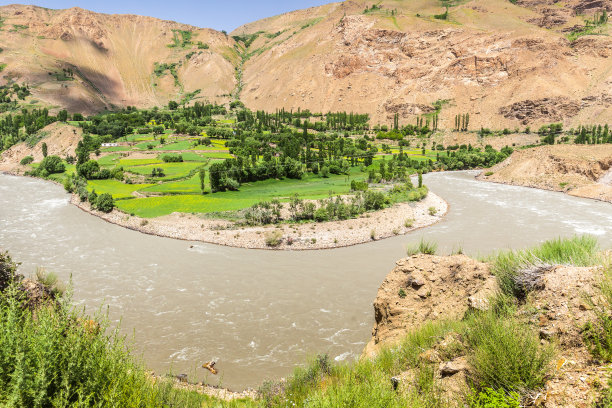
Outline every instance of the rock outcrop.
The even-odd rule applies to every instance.
[[[599,306],[602,269],[598,267],[552,266],[538,269],[538,283],[518,307],[517,317],[526,321],[538,333],[543,344],[555,343],[556,355],[544,388],[537,393],[526,396],[528,405],[552,408],[563,407],[594,406],[601,391],[601,385],[606,383],[610,374],[606,365],[596,361],[590,353],[584,341],[583,331],[586,324],[596,320],[595,308]],[[363,355],[375,355],[383,345],[393,345],[409,332],[415,330],[429,321],[461,319],[470,308],[482,309],[488,307],[488,300],[498,289],[495,278],[491,275],[488,265],[461,255],[447,256],[417,255],[401,260],[386,278],[378,292],[374,307],[376,321],[371,339]],[[466,340],[461,333],[450,332],[443,338],[437,339],[431,348],[421,352],[418,357],[421,362],[434,368],[434,375],[444,400],[452,406],[463,406],[461,402],[470,388],[470,351]],[[393,377],[390,381],[397,390],[415,386],[416,370],[410,369]]]
[[[461,319],[470,308],[487,309],[489,299],[498,289],[497,282],[490,272],[488,265],[463,255],[445,257],[422,255],[417,255],[397,261],[397,265],[386,278],[379,290],[374,304],[375,320],[372,337],[363,354],[372,355],[382,346],[391,344],[400,339],[409,331],[426,321],[442,319]]]

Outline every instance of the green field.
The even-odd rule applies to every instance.
[[[175,179],[179,177],[187,177],[189,173],[202,165],[202,163],[190,162],[184,162],[180,163],[166,163],[143,165],[128,167],[124,170],[137,174],[145,176],[150,176],[154,168],[159,168],[163,169],[165,176],[157,178],[160,180],[164,180]]]
[[[239,191],[231,191],[210,193],[210,183],[207,176],[205,180],[205,188],[206,194],[202,194],[197,169],[202,166],[207,170],[213,162],[234,157],[229,152],[224,140],[212,140],[210,145],[194,145],[188,136],[180,140],[173,138],[171,143],[160,144],[160,140],[154,140],[152,135],[134,135],[127,138],[137,144],[130,149],[134,151],[148,150],[156,153],[156,157],[136,159],[122,158],[120,154],[110,154],[98,159],[99,165],[109,168],[122,165],[129,179],[130,174],[145,177],[148,182],[143,184],[127,184],[114,180],[98,180],[88,181],[88,191],[95,189],[97,193],[110,193],[117,201],[116,206],[125,212],[148,218],[166,215],[176,212],[193,213],[205,213],[241,210],[261,201],[269,201],[276,198],[286,202],[294,193],[305,199],[321,199],[334,195],[350,193],[350,180],[362,180],[367,177],[358,166],[351,169],[350,175],[331,175],[327,178],[308,173],[300,180],[289,179],[260,181],[242,184]],[[374,158],[373,164],[364,170],[378,170],[380,160],[389,160],[400,151],[398,146],[390,146],[391,152],[383,153],[382,144],[377,144],[379,152]],[[424,156],[421,149],[404,149],[405,153],[409,154],[411,159],[420,161],[436,159],[436,151],[427,150]],[[183,162],[168,163],[162,162],[162,156],[182,154]],[[152,170],[159,168],[164,169],[164,177],[151,177]],[[135,192],[151,197],[136,197]],[[149,144],[155,145],[153,149],[148,149]]]
[[[130,151],[131,149],[127,146],[115,146],[111,147],[106,147],[99,149],[103,152],[117,152]]]
[[[241,210],[260,202],[275,199],[287,201],[296,193],[301,198],[314,200],[350,193],[350,180],[365,180],[371,171],[378,172],[381,160],[390,161],[400,152],[399,146],[389,145],[383,149],[384,143],[377,141],[372,144],[378,149],[371,165],[366,167],[361,164],[351,168],[349,175],[331,175],[326,177],[306,171],[302,179],[274,179],[242,183],[238,191],[227,191],[212,193],[208,170],[213,163],[234,157],[229,151],[226,140],[212,138],[208,145],[195,143],[202,138],[190,136],[170,136],[167,130],[164,135],[134,134],[123,137],[119,142],[130,142],[132,146],[121,146],[101,149],[111,153],[98,157],[93,157],[101,167],[111,170],[118,167],[123,167],[125,180],[132,180],[133,185],[113,179],[88,181],[86,189],[90,192],[94,190],[99,194],[108,193],[112,195],[118,208],[128,213],[148,218],[166,215],[176,212],[191,213],[212,213]],[[427,150],[424,154],[419,148],[403,148],[404,152],[416,161],[436,160],[436,151]],[[54,180],[62,182],[75,171],[75,165],[66,165],[66,173],[50,175]],[[204,187],[206,193],[202,194],[199,173],[200,167],[207,170]],[[147,151],[152,153],[140,158],[129,158],[124,152],[137,152]],[[176,156],[180,154],[183,162],[163,162],[163,156]],[[152,172],[162,168],[164,177],[152,176]],[[319,155],[319,146],[312,146],[313,155]],[[229,125],[233,120],[223,121]],[[165,137],[163,145],[160,138]]]
[[[132,198],[135,191],[151,186],[151,184],[127,184],[114,180],[90,180],[87,187],[89,191],[95,190],[97,194],[109,193],[116,199]]]
[[[332,194],[347,194],[350,190],[350,183],[347,176],[332,176],[328,178],[323,178],[316,176],[308,176],[300,180],[285,179],[281,180],[269,180],[242,184],[240,190],[201,195],[199,180],[197,175],[188,180],[175,183],[166,183],[142,189],[143,192],[151,192],[183,194],[132,199],[117,202],[117,207],[125,212],[148,218],[166,215],[176,212],[195,213],[204,213],[241,210],[261,201],[268,201],[276,198],[286,201],[293,195],[297,193],[303,199],[318,199],[325,198]],[[358,176],[353,179],[364,179]],[[208,180],[205,186],[209,187]]]

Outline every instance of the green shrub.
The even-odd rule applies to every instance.
[[[183,162],[183,158],[181,154],[177,154],[179,155],[164,155],[161,157],[162,161],[168,163]]]
[[[377,210],[384,208],[387,203],[387,199],[384,193],[376,191],[366,191],[364,195],[364,206],[366,211]]]
[[[368,189],[368,185],[367,181],[362,181],[352,180],[351,183],[351,190],[354,191],[367,191]]]
[[[326,178],[328,178],[330,173],[330,170],[328,166],[322,166],[319,173],[321,177]]]
[[[438,211],[437,208],[432,206],[428,208],[428,212],[430,216],[434,216],[436,215]]]
[[[87,199],[90,203],[92,207],[95,207],[97,200],[98,196],[95,190],[94,188],[88,196]]]
[[[473,318],[466,335],[466,339],[472,350],[468,360],[470,365],[472,378],[477,386],[482,389],[487,387],[522,393],[542,387],[549,372],[551,362],[554,355],[554,349],[551,345],[541,346],[538,334],[526,324],[513,317],[502,317],[492,312],[485,312]]]
[[[317,222],[324,222],[329,221],[329,215],[328,211],[325,208],[321,207],[314,212],[314,220]]]
[[[41,307],[34,312],[23,307],[21,296],[16,288],[9,287],[0,298],[0,406],[23,407],[124,407],[128,408],[179,407],[201,407],[207,402],[215,403],[211,398],[190,392],[174,389],[169,381],[161,380],[153,382],[142,365],[131,356],[125,338],[119,335],[117,329],[110,329],[108,320],[101,317],[99,324],[69,308],[69,299],[62,301],[55,307]]]
[[[513,392],[507,393],[502,390],[494,390],[490,388],[486,388],[479,392],[474,390],[472,394],[468,396],[468,404],[470,408],[521,408],[520,400],[521,401],[519,393]]]
[[[51,155],[53,156],[48,156],[43,159],[39,166],[39,170],[43,171],[49,174],[63,173],[65,170],[65,166],[60,157],[55,155]]]
[[[18,279],[17,270],[18,264],[12,260],[8,252],[0,252],[0,292],[6,289],[10,285]]]
[[[25,156],[20,162],[21,165],[26,165],[31,164],[34,160],[35,159],[31,156]]]
[[[109,213],[113,210],[114,206],[114,201],[112,195],[108,193],[104,193],[97,197],[97,198],[95,202],[96,208],[100,211],[107,213]]]

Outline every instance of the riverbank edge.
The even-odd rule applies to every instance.
[[[248,227],[233,227],[231,222],[223,220],[202,218],[195,214],[177,213],[155,218],[143,218],[115,209],[110,213],[104,213],[91,208],[89,202],[81,202],[77,194],[71,194],[69,202],[85,212],[112,224],[144,234],[192,242],[199,242],[235,248],[282,251],[295,251],[324,250],[348,247],[400,236],[441,222],[450,210],[450,205],[443,199],[430,191],[423,200],[416,202],[399,203],[385,209],[364,214],[357,218],[340,221],[332,221],[320,223],[303,223]],[[279,231],[283,237],[292,237],[291,245],[286,238],[279,246],[270,246],[266,244],[266,236]],[[4,171],[0,174],[23,177],[30,177],[16,172]],[[32,177],[41,180],[60,185],[57,181]],[[431,207],[437,208],[434,215],[428,214]],[[413,221],[411,226],[404,225],[408,219]]]
[[[83,202],[75,195],[71,195],[70,202],[78,208],[107,222],[144,234],[192,242],[200,242],[234,248],[277,251],[300,251],[336,249],[359,245],[403,235],[435,224],[442,221],[450,208],[449,204],[436,194],[429,192],[427,197],[417,203],[401,203],[389,208],[366,214],[361,217],[347,220],[318,223],[286,224],[255,227],[242,227],[235,229],[214,229],[232,224],[224,220],[204,219],[192,214],[176,213],[166,216],[149,219],[130,215],[117,209],[108,214],[92,209],[89,203]],[[367,221],[373,217],[397,217],[404,221],[399,215],[416,210],[425,215],[429,207],[436,207],[438,211],[437,215],[415,218],[413,226],[394,232],[398,227],[390,223],[380,230],[380,223]],[[296,240],[290,245],[285,242],[277,246],[268,246],[265,241],[266,234],[275,232],[281,230],[283,235],[291,233],[307,233],[308,237]],[[364,221],[365,219],[367,226],[363,227],[357,237],[346,237],[351,230],[349,225]],[[205,225],[201,232],[209,237],[204,237],[185,230],[188,224],[192,226],[196,224]],[[329,239],[325,240],[317,239],[318,235],[329,233],[332,229],[338,235],[345,235],[336,241]],[[371,230],[376,230],[376,237],[371,239]]]
[[[572,194],[572,190],[566,190],[559,188],[555,188],[533,184],[527,184],[516,182],[496,180],[492,180],[487,177],[484,170],[479,170],[479,173],[475,177],[476,181],[486,182],[495,184],[513,186],[553,192],[564,194],[573,197],[587,199],[608,204],[612,204],[612,201],[582,194]]]

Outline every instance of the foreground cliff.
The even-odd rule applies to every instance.
[[[609,293],[605,290],[607,281],[600,266],[577,266],[559,265],[561,259],[545,259],[555,251],[563,252],[577,264],[587,264],[583,245],[567,247],[567,241],[557,241],[557,245],[548,243],[533,252],[533,257],[527,253],[502,256],[488,263],[482,263],[461,255],[443,257],[421,254],[400,260],[382,284],[374,304],[376,321],[372,338],[365,351],[369,358],[384,359],[389,357],[389,346],[393,355],[402,356],[408,346],[419,348],[412,351],[412,363],[392,378],[400,391],[418,387],[425,366],[446,405],[464,407],[465,396],[484,384],[492,389],[503,389],[527,406],[566,407],[590,407],[604,398],[608,373],[606,361],[600,352],[607,347],[595,340],[602,329],[597,327],[598,316],[609,311]],[[510,262],[517,268],[512,278],[518,290],[516,295],[501,301],[500,275]],[[525,370],[520,381],[511,370]],[[496,406],[508,406],[498,399]],[[487,357],[500,360],[483,362]]]

